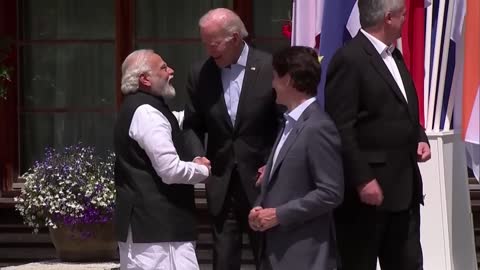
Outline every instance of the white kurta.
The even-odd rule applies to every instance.
[[[197,261],[194,242],[174,242],[152,243],[132,243],[131,231],[129,229],[127,240],[127,242],[119,242],[120,266],[121,270],[175,270],[198,270],[199,266]]]
[[[172,140],[171,135],[172,128],[168,120],[160,111],[149,105],[143,105],[138,107],[133,116],[129,131],[129,136],[136,141],[139,145],[146,153],[152,163],[154,169],[166,184],[191,184],[193,185],[202,181],[209,175],[208,167],[191,162],[181,161],[177,153]],[[132,236],[130,228],[126,242],[119,242],[120,264],[121,269],[164,270],[198,270],[199,268],[196,256],[194,242],[172,242],[150,243],[132,243]]]

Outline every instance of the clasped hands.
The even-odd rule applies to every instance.
[[[276,208],[263,208],[259,206],[253,208],[250,212],[248,218],[250,228],[255,231],[259,231],[263,232],[269,229],[278,225],[279,223],[276,214]]]

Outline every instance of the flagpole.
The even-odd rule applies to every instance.
[[[430,86],[430,91],[428,110],[427,124],[426,129],[431,130],[433,129],[433,125],[435,109],[434,104],[435,106],[436,94],[437,94],[436,89],[438,78],[439,62],[442,39],[443,24],[445,11],[445,1],[439,1],[440,5],[439,8],[436,32],[433,62],[433,67],[431,70],[432,78],[432,82]]]
[[[464,18],[466,10],[464,5],[459,4],[454,7],[454,13],[453,18],[455,18],[454,22],[452,22],[452,40],[456,43],[455,62],[455,66],[453,76],[452,83],[445,121],[444,127],[452,127],[453,130],[458,129],[459,125],[461,128],[461,118],[457,116],[461,115],[458,111],[462,108],[461,104],[462,102],[463,80],[463,71],[464,57],[465,53],[464,46],[465,35]],[[460,16],[462,19],[460,22],[455,19]],[[457,115],[455,119],[452,118],[454,117],[453,113],[455,111]],[[457,32],[459,27],[461,29],[459,33]],[[452,126],[452,119],[454,123],[453,122],[454,126]]]
[[[424,65],[425,69],[424,84],[424,117],[425,121],[424,122],[425,128],[427,128],[427,117],[429,109],[429,102],[430,78],[431,70],[430,72],[431,67],[430,63],[431,53],[431,46],[432,24],[433,8],[430,4],[426,9],[426,15],[425,46],[425,58]]]
[[[296,27],[297,27],[296,16],[296,10],[297,6],[296,4],[296,0],[293,0],[292,3],[292,16],[291,20],[292,26],[291,45],[292,46],[297,45],[295,44],[297,32]]]
[[[441,64],[439,81],[438,94],[436,105],[436,112],[434,118],[434,125],[433,129],[436,133],[440,131],[441,117],[443,105],[443,101],[445,89],[445,85],[446,73],[448,62],[448,58],[450,45],[451,33],[453,17],[453,7],[454,1],[450,0],[448,5],[448,9],[446,26],[443,43],[444,45],[441,61],[442,60]],[[451,128],[449,128],[449,126],[447,130]]]

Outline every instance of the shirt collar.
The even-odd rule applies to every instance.
[[[249,49],[248,45],[244,42],[244,45],[241,54],[238,59],[236,65],[239,65],[243,67],[246,67],[246,65],[248,57]]]
[[[289,113],[285,113],[284,115],[287,121],[288,120],[294,120],[295,122],[298,121],[298,120],[307,107],[314,102],[315,102],[316,98],[317,97],[313,97],[308,99],[299,105],[291,111]]]
[[[395,48],[393,45],[388,46],[378,39],[364,30],[365,29],[360,29],[360,30],[369,40],[381,56],[387,55],[391,55],[393,52]]]
[[[244,45],[241,53],[236,63],[229,65],[221,69],[225,70],[229,70],[233,67],[238,66],[244,68],[246,67],[246,65],[248,57],[249,49],[248,45],[244,42]]]

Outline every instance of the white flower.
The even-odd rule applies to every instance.
[[[34,228],[34,232],[38,232],[38,228],[45,225],[53,228],[57,227],[56,220],[51,219],[59,215],[75,218],[81,218],[86,208],[93,206],[97,209],[111,212],[114,203],[115,193],[113,178],[114,161],[111,154],[106,160],[102,160],[95,156],[90,148],[82,146],[78,148],[71,148],[72,152],[61,153],[51,150],[46,152],[46,159],[38,163],[22,176],[25,180],[24,188],[15,200],[16,204],[15,209],[23,216],[25,224]]]

